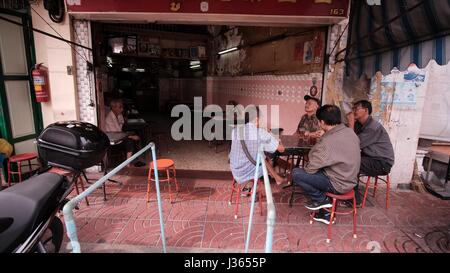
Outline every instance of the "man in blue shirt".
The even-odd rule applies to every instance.
[[[229,154],[231,171],[236,182],[240,184],[244,184],[253,181],[256,169],[255,162],[257,158],[258,149],[261,145],[263,151],[271,153],[276,152],[274,151],[284,152],[284,147],[275,137],[265,130],[259,127],[259,108],[256,106],[250,106],[245,113],[245,124],[238,125],[232,132],[232,142],[230,156]],[[269,173],[275,180],[278,185],[286,182],[286,178],[281,177],[273,168],[271,163],[266,158],[266,165]],[[258,177],[263,175],[262,169],[260,167]],[[245,146],[248,152],[246,156]],[[244,139],[244,143],[240,141]]]

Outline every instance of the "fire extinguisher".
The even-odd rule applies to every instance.
[[[36,101],[39,102],[48,102],[50,98],[50,91],[48,77],[48,69],[40,63],[35,65],[32,71],[32,75],[35,93],[36,95]]]

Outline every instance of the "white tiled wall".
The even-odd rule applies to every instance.
[[[77,47],[76,61],[76,81],[78,93],[79,111],[81,121],[88,122],[97,125],[96,106],[95,84],[93,71],[87,71],[87,65],[86,60],[92,63],[92,52],[88,50]],[[90,29],[90,22],[83,20],[74,20],[74,41],[88,47],[92,47]]]

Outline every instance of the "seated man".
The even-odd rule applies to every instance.
[[[284,147],[267,131],[259,127],[259,108],[256,106],[251,106],[249,111],[245,111],[245,125],[238,125],[232,132],[232,139],[231,150],[229,155],[231,172],[236,182],[240,184],[246,184],[253,181],[256,169],[256,162],[258,149],[261,145],[264,151],[273,153],[274,151],[284,152]],[[278,174],[277,174],[267,159],[266,164],[268,171],[275,179],[277,184],[281,184],[287,181]],[[251,189],[244,186],[243,193],[244,196],[248,196]],[[262,177],[263,173],[260,167],[258,177]]]
[[[366,100],[361,100],[353,104],[352,113],[348,114],[349,120],[349,127],[353,128],[360,140],[361,158],[360,173],[371,176],[388,175],[394,163],[394,151],[389,136],[383,126],[377,121],[373,119],[371,115],[372,111],[372,106],[370,102]],[[357,204],[361,204],[361,196],[358,191],[358,185],[356,185],[355,190]]]
[[[297,133],[304,129],[306,137],[307,136],[320,137],[323,133],[320,128],[319,121],[316,116],[316,112],[320,105],[320,101],[316,98],[306,95],[304,98],[306,102],[305,105],[305,113],[302,117],[297,127]]]
[[[326,195],[327,192],[340,194],[344,194],[352,190],[357,183],[357,178],[361,157],[360,158],[359,139],[352,130],[341,123],[341,113],[338,107],[333,105],[325,105],[317,110],[317,117],[320,123],[320,126],[325,132],[316,145],[309,151],[309,160],[304,169],[295,168],[293,171],[293,180],[295,184],[299,186],[311,197],[311,201],[304,206],[311,210],[321,210],[315,214],[314,220],[324,223],[329,224],[330,218],[330,213],[322,209],[332,207],[331,201]]]
[[[110,103],[111,110],[106,117],[105,126],[105,132],[122,132],[122,128],[125,121],[123,115],[123,104],[122,100],[118,99],[113,99]],[[126,149],[127,153],[127,158],[131,158],[133,151],[135,151],[139,143],[140,138],[136,135],[132,134],[133,135],[129,135],[125,142]],[[140,161],[134,162],[134,166],[139,167],[145,166],[146,164]]]

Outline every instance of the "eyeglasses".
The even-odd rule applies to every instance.
[[[356,107],[352,107],[352,111],[356,112],[356,111],[360,109],[364,109],[365,108],[354,106]]]

